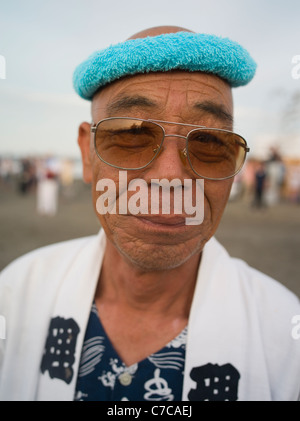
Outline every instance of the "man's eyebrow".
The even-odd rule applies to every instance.
[[[210,101],[206,101],[202,102],[198,102],[194,104],[194,108],[203,111],[216,117],[220,120],[230,124],[232,125],[233,123],[233,116],[225,110],[223,106]]]
[[[135,95],[133,96],[123,96],[115,100],[106,107],[106,112],[107,110],[108,114],[113,116],[115,113],[120,112],[127,111],[133,108],[141,107],[142,108],[153,108],[157,106],[156,102],[153,101],[148,98],[145,97],[140,95]]]
[[[106,110],[109,116],[113,116],[117,113],[131,110],[133,108],[146,108],[150,109],[157,108],[158,104],[153,100],[148,98],[141,95],[135,95],[131,96],[123,96],[117,97],[114,101],[107,105]],[[211,101],[204,101],[202,102],[196,102],[193,107],[204,112],[209,114],[228,124],[233,125],[233,116],[225,110],[225,108],[221,105]]]

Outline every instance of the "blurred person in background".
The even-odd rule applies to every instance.
[[[36,185],[35,168],[35,164],[33,160],[31,159],[22,159],[21,162],[21,169],[19,177],[19,190],[22,194],[26,194],[30,192],[34,189]]]
[[[69,198],[73,196],[74,194],[74,164],[71,160],[67,159],[63,159],[61,163],[60,168],[60,173],[59,177],[60,183],[64,197]]]
[[[37,212],[41,215],[51,216],[52,217],[56,215],[58,207],[59,181],[58,183],[59,171],[58,164],[56,160],[47,158],[39,161],[37,172],[37,187],[36,192],[37,208]]]
[[[283,184],[285,175],[285,167],[282,161],[281,157],[279,153],[276,149],[272,148],[271,147],[270,156],[266,164],[267,178],[268,182],[266,194],[266,200],[267,204],[271,206],[279,203],[281,199],[282,189]]]
[[[254,206],[258,208],[261,208],[265,206],[265,195],[267,184],[267,173],[265,168],[265,164],[264,162],[260,162],[256,170],[255,175],[254,196]]]

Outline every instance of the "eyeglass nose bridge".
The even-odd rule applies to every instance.
[[[185,140],[187,142],[188,136],[185,136],[177,134],[165,134],[164,132],[164,139],[168,137],[172,137],[181,138]],[[182,156],[186,158],[187,156],[187,143],[186,145],[181,151],[180,150]]]
[[[176,134],[164,134],[164,138],[169,137],[175,137],[182,138],[186,140],[187,138],[187,136],[180,135]]]

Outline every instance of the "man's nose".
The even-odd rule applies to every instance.
[[[165,178],[170,180],[176,178],[187,178],[188,174],[190,179],[190,168],[186,156],[186,140],[184,136],[176,135],[165,135],[164,141],[162,145],[161,149],[158,155],[152,162],[149,167],[148,176],[150,171],[152,177],[159,178]]]

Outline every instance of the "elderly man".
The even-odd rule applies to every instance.
[[[0,400],[149,400],[298,400],[300,390],[300,343],[293,333],[293,320],[300,312],[298,298],[275,281],[229,256],[214,237],[229,195],[233,178],[241,169],[249,149],[245,140],[233,131],[233,105],[231,88],[247,84],[255,74],[255,62],[241,46],[229,40],[173,27],[159,27],[143,31],[126,41],[94,54],[75,70],[74,88],[84,98],[92,101],[92,123],[80,124],[78,140],[81,151],[85,181],[92,184],[93,203],[102,227],[99,235],[45,247],[19,259],[3,271],[0,283],[0,314],[6,319],[6,339],[0,340]],[[161,180],[176,181],[168,196],[174,200],[173,207],[163,209],[164,188],[159,189],[159,203],[155,210],[151,208],[153,192]],[[180,213],[175,204],[187,198],[190,191],[191,207],[196,213],[199,206],[203,209],[202,218],[194,220],[186,205]]]

